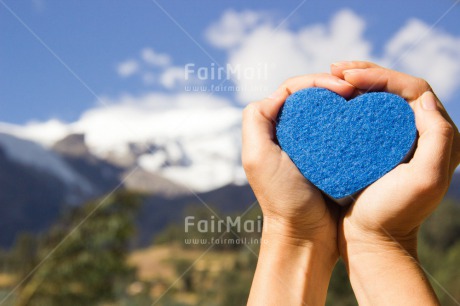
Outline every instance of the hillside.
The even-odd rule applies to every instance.
[[[241,163],[239,158],[226,159],[225,153],[208,156],[204,160],[189,156],[188,151],[177,139],[162,145],[149,144],[152,152],[159,154],[165,158],[157,170],[145,166],[145,153],[139,144],[131,143],[121,159],[120,154],[115,160],[113,155],[95,154],[88,144],[84,134],[69,134],[49,146],[19,137],[18,132],[7,134],[4,129],[0,135],[0,222],[0,229],[3,234],[0,240],[0,246],[7,247],[11,246],[17,234],[24,231],[43,231],[68,207],[105,194],[119,187],[144,194],[144,201],[138,221],[138,236],[133,245],[144,246],[151,242],[152,237],[170,223],[180,221],[187,206],[208,204],[213,205],[223,212],[243,211],[254,202],[255,198],[250,188],[241,177]],[[460,172],[455,172],[447,197],[460,199]],[[173,168],[177,173],[190,171],[191,176],[184,180],[175,180],[166,173]],[[214,169],[203,174],[196,172],[195,166]],[[226,180],[213,180],[215,173],[225,174]],[[227,131],[233,136],[236,131],[233,127]],[[171,146],[182,147],[180,151],[174,151]],[[200,186],[195,185],[195,181],[200,181]],[[221,168],[223,160],[226,166]]]

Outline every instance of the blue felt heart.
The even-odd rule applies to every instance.
[[[332,91],[321,88],[308,88],[296,92],[287,98],[278,116],[276,135],[281,148],[285,151],[304,176],[326,194],[340,203],[346,202],[349,198],[387,173],[409,156],[416,142],[417,133],[413,111],[405,100],[397,95],[381,92],[366,93],[348,101]]]

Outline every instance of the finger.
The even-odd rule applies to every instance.
[[[431,88],[427,82],[422,79],[389,69],[378,67],[374,68],[360,69],[348,69],[342,71],[345,80],[357,88],[364,91],[384,91],[396,94],[404,98],[410,102],[415,100],[421,96],[425,91],[431,91]]]
[[[242,130],[243,138],[243,156],[251,154],[260,154],[274,150],[275,128],[277,116],[280,109],[286,99],[290,94],[303,88],[316,87],[323,87],[335,92],[345,97],[349,96],[355,88],[347,82],[329,74],[310,74],[291,78],[287,80],[269,97],[257,102],[252,103],[246,107],[243,113],[243,126]]]
[[[266,119],[276,122],[276,118],[281,107],[284,103],[285,99],[291,94],[301,89],[313,87],[320,87],[328,89],[342,96],[347,97],[353,92],[354,87],[346,81],[329,74],[323,73],[325,74],[312,74],[299,76],[288,79],[268,98],[267,98],[255,103],[257,105],[260,112]]]
[[[451,168],[451,154],[454,132],[452,125],[443,117],[439,109],[436,98],[431,91],[427,91],[416,101],[414,109],[416,124],[417,129],[419,133],[419,137],[416,150],[412,159],[409,164],[413,171],[416,172],[417,177],[426,178],[435,183],[440,183],[441,185],[450,179]]]
[[[299,76],[288,79],[277,89],[276,93],[285,92],[289,94],[305,88],[314,87],[320,87],[328,89],[346,98],[348,98],[353,92],[355,88],[351,84],[344,80],[326,73],[321,73],[319,74],[312,74]]]
[[[398,95],[411,102],[419,98],[424,92],[432,90],[429,84],[422,79],[399,72],[381,67],[370,67],[372,68],[344,70],[345,79],[351,84],[361,91],[387,91]],[[452,173],[460,162],[460,135],[458,129],[437,97],[432,93],[437,102],[438,110],[444,119],[450,124],[454,131],[452,154],[452,163],[450,167]],[[416,110],[415,105],[410,103],[414,111]],[[361,66],[366,66],[362,61]]]
[[[359,69],[376,68],[381,67],[376,64],[371,62],[363,61],[340,61],[342,62],[338,62],[331,64],[330,68],[331,70],[331,74],[340,78],[343,78],[343,72],[344,70],[353,69]]]
[[[275,116],[272,116],[281,106],[284,102],[284,98],[280,97],[274,98],[267,98],[259,102],[249,104],[243,111],[242,130],[242,153],[243,161],[249,159],[253,160],[259,158],[256,156],[263,156],[264,152],[267,154],[277,148],[274,141],[275,137],[274,127],[275,125]]]
[[[415,99],[428,90],[432,90],[430,86],[425,80],[406,74],[382,67],[372,62],[360,61],[344,61],[331,64],[331,73],[339,77],[343,77],[343,71],[347,73],[349,82],[355,82],[354,86],[362,93],[375,90],[382,90],[394,93],[399,95],[410,101]],[[441,106],[441,111],[444,117],[456,128],[453,122],[439,100],[437,101]],[[402,93],[405,88],[409,94],[403,96]],[[376,71],[368,68],[378,68]],[[366,71],[359,70],[361,69],[366,69]]]

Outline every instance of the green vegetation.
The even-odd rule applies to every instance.
[[[428,276],[440,300],[442,305],[458,305],[454,300],[460,300],[460,280],[458,268],[460,264],[460,204],[445,200],[437,210],[426,222],[421,228],[419,236],[419,255],[421,264]],[[228,266],[221,271],[218,277],[211,278],[212,285],[208,290],[196,289],[197,300],[206,300],[203,304],[195,303],[182,305],[242,305],[248,296],[253,274],[257,261],[258,245],[245,246],[241,245],[226,246],[216,245],[213,250],[232,252],[234,258],[233,265]],[[357,305],[344,264],[340,260],[333,273],[328,292],[327,305],[342,306]],[[191,248],[206,250],[210,245],[190,245],[183,243],[187,238],[196,237],[210,239],[217,234],[192,232],[184,233],[184,224],[171,225],[156,237],[153,244],[158,245],[175,243],[180,244],[184,251]],[[194,211],[197,219],[201,218],[209,220],[213,214],[206,208],[189,209],[187,215]],[[173,305],[174,297],[180,295],[180,290],[175,293],[170,293],[167,300],[161,299],[158,305]],[[261,213],[258,207],[248,213],[245,218],[255,220]],[[199,276],[193,273],[193,266],[186,277],[190,283]],[[258,238],[257,235],[240,233],[239,236]],[[220,293],[216,296],[212,295],[213,290]],[[231,238],[233,234],[224,234]],[[215,212],[225,218],[220,213]]]
[[[102,302],[113,301],[118,298],[117,287],[133,280],[135,271],[126,265],[126,257],[129,251],[128,242],[134,233],[135,215],[139,205],[139,198],[123,191],[104,200],[92,202],[82,206],[72,208],[47,232],[39,236],[24,235],[19,238],[15,246],[7,258],[9,264],[9,269],[15,271],[17,280],[24,280],[17,289],[15,293],[15,305],[96,305]]]
[[[238,231],[237,225],[231,227],[233,232],[203,232],[193,225],[185,232],[184,223],[171,224],[155,237],[151,247],[140,250],[129,250],[129,243],[135,235],[135,216],[141,202],[136,195],[123,192],[110,197],[98,207],[98,201],[68,210],[48,232],[38,235],[25,234],[17,238],[13,250],[0,252],[0,302],[22,279],[26,279],[3,305],[112,305],[116,306],[141,305],[185,306],[192,305],[245,305],[257,262],[259,232]],[[446,200],[421,228],[419,240],[419,254],[420,260],[443,305],[456,305],[453,299],[460,300],[460,280],[458,269],[460,262],[460,204]],[[343,263],[339,262],[334,271],[329,288],[327,305],[342,306],[357,305]],[[184,217],[193,215],[195,223],[199,220],[235,219],[238,214],[224,214],[213,207],[214,213],[201,205],[194,205],[186,208],[182,213]],[[247,221],[259,222],[261,214],[260,207],[256,206],[241,218],[242,225]],[[27,274],[43,261],[40,267],[27,278]],[[212,245],[211,239],[220,239],[221,243]],[[187,239],[200,239],[195,243],[187,243]],[[73,230],[88,215],[92,216]]]

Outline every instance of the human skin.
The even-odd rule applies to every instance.
[[[381,67],[369,62],[343,62],[331,65],[331,73],[346,80],[356,88],[355,93],[371,91],[385,91],[399,95],[405,99],[414,111],[416,124],[419,135],[414,155],[408,163],[401,164],[363,191],[349,208],[344,210],[340,219],[338,230],[339,251],[347,266],[353,289],[359,303],[363,305],[438,305],[438,301],[417,259],[417,235],[420,225],[437,207],[447,191],[454,171],[460,161],[460,136],[457,128],[427,82],[422,79]]]
[[[419,79],[363,62],[343,62],[331,66],[332,75],[324,74],[309,75],[292,78],[283,83],[272,96],[261,101],[252,103],[245,109],[243,116],[243,163],[249,182],[255,193],[264,214],[264,229],[258,263],[248,303],[250,305],[324,305],[331,272],[340,254],[344,258],[356,296],[360,304],[387,305],[437,304],[436,297],[417,262],[416,253],[416,234],[421,223],[438,205],[449,185],[452,174],[460,159],[458,131],[427,83]],[[289,94],[306,87],[324,87],[348,98],[370,89],[395,93],[405,98],[414,110],[417,128],[420,135],[416,151],[410,163],[400,165],[362,192],[353,205],[339,213],[339,207],[326,202],[319,191],[304,178],[286,154],[276,143],[275,132],[275,120],[280,108]]]
[[[326,203],[319,191],[304,178],[285,152],[275,142],[275,120],[280,108],[289,94],[302,88],[318,86],[327,88],[344,96],[349,96],[354,92],[354,87],[337,77],[326,74],[317,74],[288,79],[272,96],[261,101],[252,103],[243,112],[243,138],[242,161],[250,184],[261,206],[264,216],[264,229],[262,234],[259,258],[248,303],[250,305],[324,305],[328,285],[333,268],[339,256],[337,245],[337,221],[338,211],[337,207]]]

